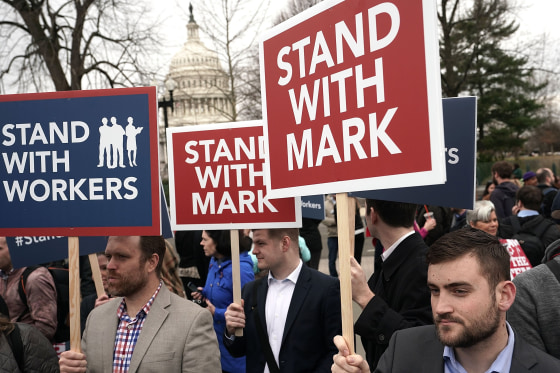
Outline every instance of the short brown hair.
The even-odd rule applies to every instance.
[[[450,262],[466,255],[471,255],[477,258],[482,273],[487,279],[491,289],[495,288],[499,282],[503,281],[510,280],[510,255],[504,246],[500,243],[499,239],[481,230],[469,227],[468,227],[451,232],[443,236],[431,245],[427,253],[427,259],[428,265]]]
[[[299,229],[297,228],[275,228],[273,229],[263,229],[267,231],[269,238],[274,239],[280,240],[282,237],[287,236],[297,245],[295,246],[299,246]],[[254,230],[252,231],[260,230],[262,229],[252,229]]]
[[[543,198],[541,190],[538,187],[530,185],[525,185],[519,189],[516,194],[516,199],[522,203],[525,208],[538,211],[540,210],[542,199]]]
[[[163,263],[166,249],[164,237],[160,236],[140,236],[140,248],[142,256],[145,261],[149,259],[153,254],[157,254],[159,258],[158,263],[156,267],[156,274],[161,278],[161,270]]]
[[[498,161],[493,164],[491,170],[493,175],[496,172],[500,178],[504,179],[508,179],[510,178],[512,174],[514,169],[512,165],[508,162],[504,161]]]

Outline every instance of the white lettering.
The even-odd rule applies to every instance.
[[[324,61],[329,68],[334,66],[334,62],[330,53],[327,43],[325,39],[322,31],[319,31],[316,36],[315,44],[311,61],[309,75],[314,74],[316,69],[316,65],[320,63]]]
[[[313,94],[313,99],[310,98],[308,90],[306,84],[302,85],[300,91],[299,99],[296,103],[296,99],[294,89],[291,89],[288,91],[296,124],[301,124],[304,107],[304,105],[311,121],[315,120],[316,114],[317,104],[319,92],[319,87],[321,80],[317,79],[314,83]]]
[[[320,166],[324,157],[331,156],[336,164],[341,162],[339,153],[332,133],[328,124],[324,125],[321,138],[315,166]]]
[[[356,29],[355,33],[356,37],[354,38],[348,27],[344,21],[339,22],[335,24],[336,46],[337,60],[337,64],[340,64],[344,62],[343,45],[343,38],[355,57],[359,57],[364,55],[364,40],[363,21],[362,14],[358,13],[355,17]]]
[[[297,142],[293,133],[287,135],[288,168],[290,171],[294,169],[293,162],[293,157],[295,156],[297,164],[297,168],[299,169],[303,168],[303,161],[307,156],[307,167],[309,168],[313,167],[312,144],[311,129],[307,129],[303,131],[301,143],[301,150],[299,150]]]
[[[343,126],[344,150],[344,161],[346,162],[351,160],[351,147],[353,147],[358,156],[359,159],[363,159],[368,158],[361,144],[361,140],[364,138],[365,132],[365,126],[363,120],[359,118],[350,118],[342,122]],[[353,127],[357,129],[356,133],[353,135],[350,134],[350,128]]]
[[[368,9],[368,14],[370,38],[370,53],[388,46],[395,38],[400,28],[400,15],[397,7],[391,3],[385,2]],[[383,13],[385,13],[389,15],[391,19],[391,26],[390,30],[386,36],[378,40],[377,29],[377,16]]]
[[[292,77],[292,67],[290,63],[284,61],[282,58],[290,53],[290,47],[288,46],[284,46],[279,52],[277,58],[277,64],[279,69],[286,71],[286,76],[282,77],[279,78],[278,83],[281,87],[289,83]]]
[[[377,123],[377,118],[376,113],[372,113],[369,115],[371,156],[376,158],[378,155],[378,140],[382,142],[390,153],[391,154],[396,154],[402,152],[387,134],[386,131],[389,124],[398,108],[392,108],[388,110],[383,118],[378,128]]]

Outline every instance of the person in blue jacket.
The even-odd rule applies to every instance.
[[[228,373],[245,372],[246,368],[245,357],[233,358],[224,346],[222,339],[225,327],[225,318],[224,314],[227,308],[233,301],[231,246],[230,230],[204,230],[201,243],[206,256],[211,257],[208,274],[204,288],[198,288],[203,291],[192,293],[192,298],[205,301],[209,310],[213,314],[214,327],[219,345],[221,356],[222,371]],[[254,279],[253,263],[248,252],[252,244],[251,239],[240,232],[239,239],[241,287]]]

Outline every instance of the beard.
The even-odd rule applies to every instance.
[[[471,322],[471,326],[466,326],[463,320],[451,316],[451,314],[445,314],[435,317],[436,331],[438,338],[444,345],[455,348],[467,348],[487,339],[491,336],[498,330],[500,323],[500,315],[496,304],[492,304],[485,313],[481,315],[476,319]],[[449,320],[458,323],[452,327],[439,325],[442,319]],[[459,330],[454,333],[451,333],[454,328]]]
[[[147,274],[139,271],[135,273],[130,273],[118,275],[115,273],[109,273],[109,277],[113,277],[113,281],[108,283],[108,287],[109,293],[113,296],[120,296],[127,297],[137,293],[147,284],[148,280]]]

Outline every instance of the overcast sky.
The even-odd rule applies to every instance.
[[[536,40],[541,40],[545,35],[547,46],[548,54],[560,59],[560,28],[558,18],[560,11],[560,0],[512,0],[517,3],[518,7],[517,13],[515,19],[519,23],[520,28],[516,36],[522,44],[532,43]],[[188,3],[183,0],[179,2],[178,0],[162,0],[154,2],[154,6],[166,15],[167,30],[166,34],[169,38],[169,51],[165,54],[167,59],[171,58],[173,54],[177,52],[186,39],[186,23],[188,19],[186,14],[179,10],[177,4],[181,4],[188,14]],[[271,7],[269,11],[271,19],[275,17],[282,8],[287,4],[289,0],[271,0]],[[200,12],[199,6],[204,6],[204,1],[198,0],[192,0],[194,7],[195,20]],[[167,74],[167,68],[162,68],[161,74]],[[248,1],[262,1],[260,0],[245,0]]]
[[[520,43],[527,45],[529,43],[535,45],[534,40],[541,40],[546,35],[546,58],[553,61],[553,66],[557,68],[560,57],[560,28],[558,18],[560,11],[560,0],[513,0],[520,6],[515,19],[520,25],[520,29],[517,34]],[[180,50],[187,37],[186,26],[188,19],[188,7],[189,1],[181,0],[159,0],[150,2],[153,9],[152,16],[160,16],[164,28],[162,35],[164,39],[161,44],[167,46],[161,54],[154,56],[153,66],[161,66],[158,73],[160,80],[168,73],[170,61],[173,55]],[[281,9],[285,7],[289,0],[270,0],[269,19],[273,20]],[[198,8],[204,6],[206,0],[191,0],[194,6],[194,14],[196,19],[201,10]],[[250,2],[259,2],[264,0],[243,0]],[[540,56],[535,59],[544,58]]]
[[[560,1],[556,0],[522,0],[520,3],[521,9],[518,14],[518,21],[520,25],[521,34],[528,34],[534,36],[538,36],[546,33],[550,35],[554,41],[558,41],[560,36],[560,28],[558,24],[558,16],[560,13]]]

